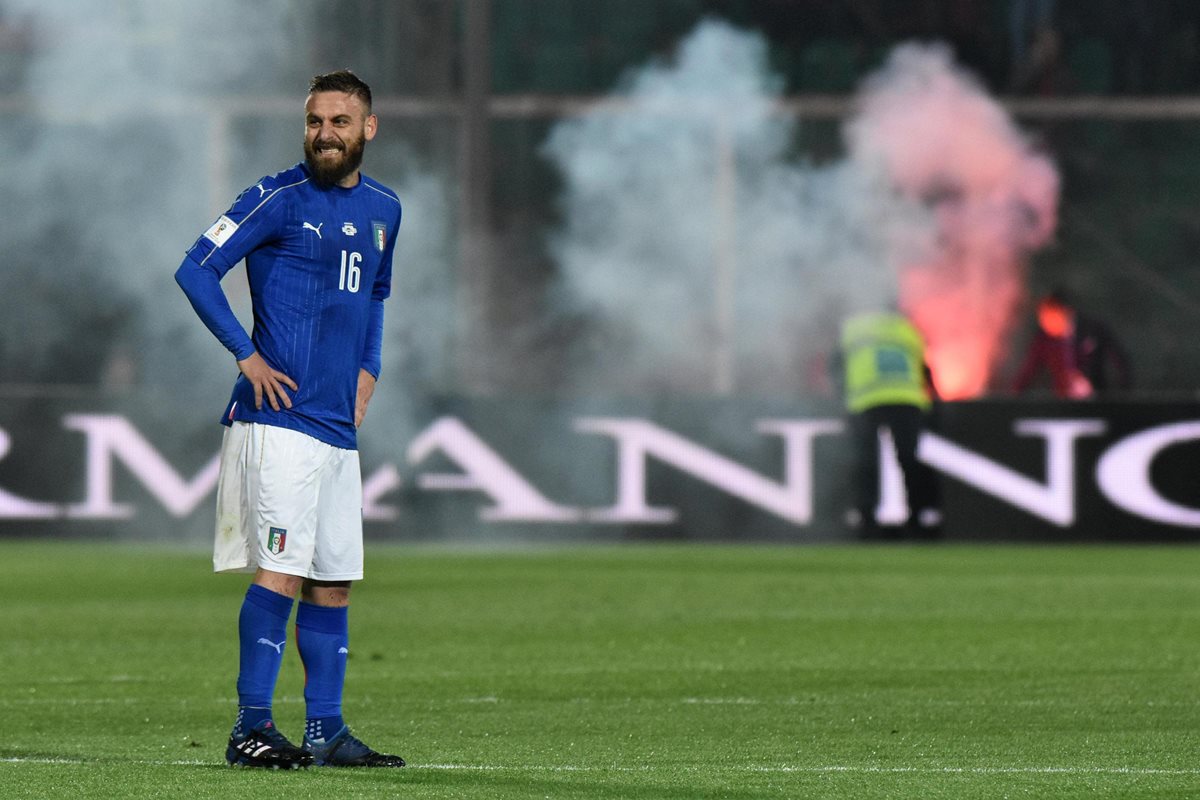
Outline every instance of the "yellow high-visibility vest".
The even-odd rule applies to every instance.
[[[876,406],[891,404],[914,405],[926,410],[932,405],[924,374],[925,348],[921,335],[905,316],[894,312],[872,312],[851,317],[843,324],[840,343],[844,364],[845,399],[848,411],[857,412]]]

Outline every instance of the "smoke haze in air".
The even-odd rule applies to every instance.
[[[803,124],[776,109],[783,82],[770,71],[764,37],[709,20],[680,42],[673,57],[631,71],[613,94],[622,107],[565,120],[553,128],[542,149],[562,175],[561,220],[548,245],[561,277],[548,307],[588,322],[571,328],[561,389],[586,391],[791,392],[806,388],[805,368],[828,350],[841,312],[901,293],[930,337],[946,376],[962,363],[995,364],[1021,292],[1026,255],[1052,236],[1058,177],[1000,108],[936,46],[902,46],[863,87],[846,128],[844,158],[814,165],[798,147]],[[204,403],[220,403],[233,376],[229,357],[200,326],[170,277],[184,250],[243,187],[300,159],[300,93],[315,67],[305,59],[310,23],[290,2],[184,4],[87,0],[66,4],[3,0],[4,19],[32,31],[28,61],[20,72],[27,104],[2,132],[9,158],[0,167],[7,194],[24,216],[0,232],[8,262],[0,283],[0,380],[19,382],[193,385]],[[420,163],[386,117],[382,136],[367,153],[366,171],[397,188],[407,208],[397,250],[395,295],[389,307],[387,369],[414,387],[454,387],[455,369],[454,200],[442,177],[453,165]],[[223,97],[296,97],[296,117],[276,111],[225,113]],[[236,311],[248,319],[237,270],[225,282]],[[985,371],[958,380],[963,393],[979,391]],[[542,331],[545,319],[515,322]]]
[[[1021,296],[1026,256],[1054,233],[1058,183],[1051,162],[1035,152],[1005,113],[940,45],[903,45],[862,86],[845,129],[845,156],[818,166],[792,152],[799,122],[775,110],[782,84],[769,70],[764,37],[710,19],[681,42],[674,57],[631,73],[615,93],[621,111],[599,111],[556,125],[543,150],[564,174],[563,227],[551,244],[562,273],[564,297],[600,331],[589,345],[578,379],[586,386],[628,389],[767,393],[798,388],[807,367],[831,348],[838,319],[846,310],[880,305],[898,294],[931,340],[931,355],[952,397],[983,392]]]

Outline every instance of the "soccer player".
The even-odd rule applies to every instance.
[[[373,751],[352,734],[342,718],[342,695],[348,652],[348,610],[351,581],[362,579],[362,490],[356,438],[380,370],[384,301],[390,293],[392,252],[402,213],[396,193],[359,172],[365,146],[378,133],[369,86],[348,70],[313,77],[305,105],[304,162],[248,187],[188,251],[175,277],[202,321],[235,358],[240,371],[224,413],[214,557],[214,571],[254,571],[239,617],[240,664],[237,685],[240,706],[225,755],[230,764],[291,769],[308,765],[402,767],[402,758]],[[295,747],[273,724],[272,702],[294,598],[300,595],[295,624],[297,646],[305,669],[306,724],[302,747]],[[254,334],[248,335],[236,318],[220,286],[220,279],[244,257],[252,302]]]

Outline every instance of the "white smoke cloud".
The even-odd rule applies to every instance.
[[[761,39],[712,22],[703,26],[682,44],[675,64],[654,64],[633,76],[619,94],[631,107],[614,114],[598,113],[556,125],[544,149],[562,170],[567,188],[562,200],[567,224],[553,245],[567,283],[588,312],[596,312],[612,326],[605,347],[613,347],[624,380],[702,387],[710,379],[712,350],[717,345],[716,308],[727,299],[713,295],[719,270],[736,268],[719,262],[737,234],[722,192],[745,196],[741,185],[722,185],[722,171],[734,163],[742,176],[767,170],[784,155],[791,132],[789,122],[772,115],[772,101],[781,89],[766,70],[767,47]]]
[[[999,106],[954,65],[946,48],[905,45],[864,86],[856,115],[846,126],[847,157],[817,167],[791,155],[797,122],[775,110],[782,83],[769,72],[764,37],[707,20],[681,43],[671,63],[655,63],[628,78],[617,93],[622,110],[594,112],[554,128],[544,150],[564,174],[564,227],[553,245],[568,296],[601,323],[604,335],[582,380],[612,389],[672,389],[766,393],[803,388],[805,367],[830,349],[842,310],[881,303],[900,292],[933,341],[934,356],[950,353],[947,332],[981,345],[964,356],[981,359],[983,381],[1012,319],[1026,252],[1046,242],[1053,230],[1058,181],[1050,162],[1034,154]],[[965,303],[979,284],[989,306]],[[1015,287],[998,295],[996,285]]]
[[[243,188],[302,159],[302,103],[309,76],[331,66],[309,64],[312,21],[303,2],[215,0],[203,3],[89,0],[0,0],[0,17],[33,31],[28,63],[20,70],[29,107],[8,119],[0,134],[6,153],[20,155],[0,162],[0,178],[13,207],[22,209],[21,224],[0,229],[6,268],[0,274],[0,381],[188,386],[189,402],[218,411],[237,372],[231,358],[196,317],[172,278],[185,250]],[[444,185],[405,147],[391,120],[383,119],[381,138],[368,147],[365,170],[398,190],[407,209],[396,256],[398,292],[387,317],[388,337],[411,342],[417,331],[439,330],[405,323],[447,310],[431,298],[430,275],[445,273],[449,212]],[[295,97],[294,116],[226,110],[223,100],[261,96]],[[243,274],[238,267],[223,284],[246,328],[251,324]],[[389,346],[384,367],[394,372],[412,372],[407,350]],[[425,354],[445,347],[437,341],[414,348]]]
[[[285,37],[294,27],[293,9],[283,0],[246,5],[232,0],[195,3],[3,0],[2,12],[6,20],[22,20],[33,33],[21,89],[29,104],[0,133],[6,152],[21,154],[5,161],[0,178],[22,208],[23,224],[0,233],[8,267],[0,293],[0,336],[9,369],[3,379],[29,382],[190,384],[205,397],[210,375],[229,379],[231,368],[221,349],[210,347],[171,277],[185,249],[218,210],[211,207],[213,128],[208,102],[248,85],[267,93],[276,88],[264,75],[287,78],[297,67]]]

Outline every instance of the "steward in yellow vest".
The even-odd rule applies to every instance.
[[[842,326],[840,345],[844,367],[844,384],[847,409],[853,414],[878,405],[905,404],[928,410],[931,405],[925,358],[925,346],[921,335],[906,317],[897,312],[871,312],[850,317]]]
[[[901,312],[888,310],[857,314],[843,322],[835,362],[849,416],[849,429],[855,452],[855,506],[847,515],[848,522],[861,536],[871,537],[884,533],[899,535],[905,532],[928,539],[941,534],[940,498],[934,473],[916,458],[920,436],[925,427],[936,392],[926,361],[923,336]],[[880,497],[880,434],[885,428],[890,434],[904,479],[909,516],[904,528],[882,528],[875,517]]]

